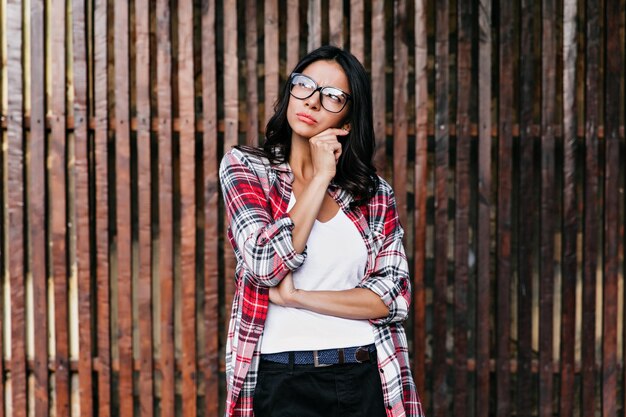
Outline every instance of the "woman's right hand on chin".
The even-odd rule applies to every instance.
[[[342,147],[337,137],[347,135],[350,131],[340,128],[329,128],[308,139],[314,170],[314,176],[320,176],[329,181],[336,175],[336,165],[342,151]]]

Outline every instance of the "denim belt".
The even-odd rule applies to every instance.
[[[373,357],[372,353],[375,352],[375,344],[370,344],[372,345],[353,347],[332,349],[305,351],[284,352],[267,354],[262,354],[261,359],[267,361],[283,364],[289,364],[291,356],[294,365],[313,365],[317,367],[340,364],[362,363],[371,361]]]

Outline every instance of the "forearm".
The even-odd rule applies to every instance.
[[[289,215],[294,223],[294,227],[292,233],[292,240],[295,251],[301,254],[304,250],[314,223],[319,213],[329,182],[329,180],[319,177],[314,177],[299,195],[295,205],[290,210]]]
[[[374,319],[386,317],[389,313],[389,309],[383,302],[379,296],[369,289],[357,288],[337,291],[313,291],[295,290],[289,302],[290,306],[303,309],[309,310],[317,313],[350,319]]]

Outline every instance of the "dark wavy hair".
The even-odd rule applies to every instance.
[[[348,113],[344,121],[351,124],[350,134],[339,138],[342,148],[342,153],[338,161],[333,184],[351,193],[355,199],[350,206],[357,206],[368,202],[378,189],[379,180],[372,162],[375,149],[375,140],[373,128],[372,96],[369,77],[361,63],[350,53],[334,46],[322,46],[303,57],[291,72],[300,73],[312,63],[320,60],[333,61],[340,65],[345,73],[349,83],[352,99],[349,103]],[[287,111],[290,98],[289,79],[282,87],[281,94],[274,107],[275,112],[268,122],[265,133],[265,141],[262,147],[237,146],[237,148],[245,152],[268,158],[272,164],[279,164],[288,161],[290,155],[292,130],[288,123]]]

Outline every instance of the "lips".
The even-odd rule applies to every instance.
[[[312,125],[317,123],[317,120],[310,115],[305,113],[299,112],[301,113],[297,113],[296,115],[300,121],[302,121],[307,124]]]

